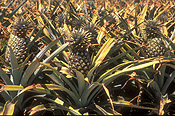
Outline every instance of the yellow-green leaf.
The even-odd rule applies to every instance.
[[[15,107],[16,102],[15,104],[14,102],[14,104],[8,101],[7,101],[4,106],[3,112],[2,115],[13,115]]]
[[[10,91],[18,91],[24,89],[23,86],[17,85],[4,85],[1,87],[1,91],[5,91],[3,90]]]

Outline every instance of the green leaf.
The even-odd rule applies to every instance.
[[[20,83],[20,79],[21,79],[18,69],[19,68],[16,57],[15,56],[11,47],[9,45],[10,53],[10,59],[12,71],[13,81],[14,84],[17,85]]]
[[[0,68],[0,76],[2,80],[3,80],[6,85],[13,85],[13,84],[7,74],[3,71],[1,67]]]
[[[67,49],[67,46],[70,44],[68,43],[66,43],[61,46],[56,50],[48,57],[43,61],[43,63],[47,63],[51,61],[53,58],[63,52],[61,51],[64,51],[66,47]]]
[[[175,77],[175,71],[174,71],[170,74],[170,78],[169,76],[166,81],[165,82],[165,83],[162,88],[162,94],[164,95],[168,92],[166,92],[168,88],[173,81]]]
[[[31,76],[35,70],[39,67],[40,63],[38,60],[36,60],[30,64],[24,73],[21,80],[21,85],[25,87],[29,84],[28,81],[31,80]],[[33,80],[33,79],[32,78],[32,80]]]
[[[94,81],[93,77],[93,73],[95,70],[96,68],[97,70],[97,66],[95,66],[88,72],[87,77],[89,81],[89,83],[93,83],[93,79]]]
[[[122,67],[131,63],[133,62],[131,60],[130,62],[122,63],[118,65],[111,69],[110,69],[101,75],[97,81],[98,82],[100,82],[108,76],[112,74],[113,72],[118,71],[116,70]]]
[[[66,92],[74,101],[76,105],[76,106],[80,107],[81,105],[80,100],[79,102],[79,97],[77,97],[74,93],[73,91],[72,93],[72,91],[68,89],[63,86],[61,86],[54,84],[48,84],[40,85],[42,84],[38,84],[34,86],[36,87],[32,90],[38,90],[36,91],[40,90],[38,91],[45,90],[46,92],[46,89],[51,90],[58,90]],[[62,94],[61,92],[60,94]]]
[[[61,79],[57,77],[54,73],[50,74],[45,74],[48,76],[56,83],[59,85],[64,86],[64,85]]]
[[[161,92],[159,87],[157,83],[153,80],[154,81],[151,81],[149,85],[152,90],[155,97],[154,96],[155,100],[157,100],[158,103],[161,97]]]
[[[107,87],[106,83],[107,84],[108,84],[120,76],[127,73],[131,71],[139,70],[150,66],[161,62],[170,62],[168,60],[158,59],[145,63],[143,62],[141,64],[134,66],[131,67],[124,70],[122,70],[110,75],[107,77],[103,79],[103,84],[104,82]],[[102,77],[100,80],[101,82]],[[146,60],[142,60],[144,61]]]
[[[1,56],[0,59],[3,65],[4,64],[7,68],[9,66],[4,60]]]
[[[30,50],[34,43],[40,36],[43,30],[43,28],[38,32],[37,32],[36,36],[34,38],[31,43],[30,42],[28,49],[29,47],[29,51]]]
[[[96,93],[97,96],[96,91],[94,94],[90,93],[96,90],[94,89],[98,86],[103,86],[99,83],[95,82],[90,85],[88,86],[90,87],[85,88],[85,89],[82,94],[81,99],[81,100],[83,107],[89,104],[89,103],[92,99],[92,95],[93,97]],[[90,96],[91,96],[91,97],[90,98]]]
[[[51,49],[51,47],[55,45],[59,40],[60,39],[57,39],[55,40],[48,45],[39,52],[33,60],[34,62],[38,57],[39,61],[40,61],[46,52],[50,49]]]
[[[26,65],[31,55],[32,54],[28,55],[24,62],[19,65],[20,69],[19,70],[19,77],[22,77],[23,72]]]
[[[161,72],[160,78],[159,76],[158,78],[159,82],[158,83],[160,84],[158,84],[161,89],[163,87],[165,74],[166,65],[163,65],[160,70]]]
[[[41,62],[42,65],[46,66],[51,69],[52,69],[54,73],[55,73],[57,77],[62,79],[70,88],[73,92],[78,98],[80,97],[78,93],[78,91],[68,79],[63,75],[52,67],[51,65],[44,63]]]
[[[12,13],[7,17],[10,18],[18,11],[18,10],[26,1],[27,3],[27,0],[24,0]]]
[[[115,39],[108,39],[103,45],[100,49],[97,54],[94,58],[92,62],[92,64],[95,64],[95,66],[99,66],[102,62],[103,60],[106,56],[115,43]]]
[[[57,105],[54,103],[47,103],[49,104],[44,104],[38,105],[34,107],[28,112],[30,116],[31,115],[32,115],[40,111],[46,110],[49,111],[53,111],[53,109],[58,110],[64,110],[69,112],[73,115],[81,115],[81,113],[71,107],[67,108],[66,106],[58,105]]]
[[[30,100],[38,97],[38,98],[42,99],[40,98],[46,98],[46,94],[39,94],[41,95],[36,95],[29,97],[28,97],[25,99],[24,100],[21,105],[22,109],[29,101]]]
[[[51,61],[53,58],[61,53],[62,53],[62,52],[68,45],[68,43],[66,43],[64,44],[56,50],[48,57],[43,61],[43,63],[47,63]],[[40,67],[40,68],[35,70],[34,75],[32,76],[30,81],[28,82],[31,83],[32,80],[33,82],[33,80],[44,68],[45,67]],[[56,43],[56,39],[54,42]],[[45,50],[44,54],[46,52]],[[43,53],[42,55],[44,55]],[[58,39],[57,38],[57,40],[58,40]],[[54,44],[54,43],[53,42],[53,44]],[[46,47],[45,46],[45,48],[46,48]],[[49,47],[48,48],[49,50]]]
[[[1,91],[0,93],[2,97],[3,97],[5,101],[12,100],[12,98],[7,91]]]
[[[79,94],[81,97],[82,93],[86,87],[85,80],[84,79],[84,75],[80,72],[76,70],[73,71],[77,74],[76,75],[78,82]]]

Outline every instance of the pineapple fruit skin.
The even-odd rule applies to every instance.
[[[146,57],[150,58],[154,57],[158,57],[163,56],[166,51],[165,48],[164,44],[162,40],[162,39],[158,33],[159,31],[160,33],[159,26],[156,21],[150,20],[148,20],[145,25],[145,30],[144,28],[147,37],[148,38],[144,40],[144,46],[145,44],[144,51],[146,53]]]
[[[20,19],[19,22],[13,25],[12,28],[12,34],[11,32],[10,37],[7,44],[5,55],[5,61],[10,64],[11,64],[10,61],[10,48],[9,48],[10,46],[12,50],[17,60],[17,61],[19,64],[23,62],[27,56],[28,54],[28,39],[27,35],[31,29],[31,25],[30,27],[29,23],[21,21]]]
[[[10,51],[9,46],[11,47],[13,51],[15,56],[17,59],[18,63],[22,63],[26,57],[27,55],[27,48],[28,50],[27,45],[25,38],[19,38],[18,36],[11,34],[9,39],[8,41],[8,45],[6,49],[5,58],[6,62],[10,63]]]
[[[75,30],[77,29],[73,30],[72,35],[72,39],[69,46],[70,48],[70,55],[68,63],[69,63],[69,68],[72,69],[70,70],[75,69],[79,71],[83,74],[86,75],[90,69],[91,63],[90,57],[91,51],[89,50],[89,46],[91,43],[91,39],[90,41],[91,34],[87,31],[86,31],[83,29]]]
[[[144,49],[145,52],[147,57],[149,58],[154,57],[159,57],[164,55],[165,51],[165,50],[162,45],[164,45],[161,43],[163,43],[161,38],[153,38],[152,40],[148,41],[145,45],[146,47]]]

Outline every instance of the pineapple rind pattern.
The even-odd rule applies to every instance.
[[[144,28],[147,38],[144,43],[145,43],[144,52],[145,50],[146,56],[146,57],[150,58],[154,57],[158,57],[163,56],[166,50],[165,49],[163,46],[164,46],[164,44],[162,40],[162,39],[158,33],[159,31],[160,33],[159,26],[156,21],[150,20],[148,20],[145,25],[145,30]]]
[[[85,30],[81,28],[82,29],[76,30],[74,29],[72,33],[72,40],[69,46],[70,46],[71,50],[69,61],[69,63],[68,61],[70,67],[68,68],[73,69],[75,69],[79,71],[83,74],[87,74],[90,68],[91,64],[90,56],[90,52],[88,48],[91,43],[90,44],[90,40],[91,34],[87,31],[85,31]]]
[[[153,39],[147,42],[145,46],[147,46],[143,49],[145,49],[146,55],[148,58],[155,57],[163,56],[165,52],[165,50],[162,45],[163,45],[162,42],[161,38],[153,38]]]
[[[154,38],[159,37],[159,34],[156,32],[160,32],[159,27],[158,29],[159,26],[156,21],[150,20],[148,20],[145,25],[145,30],[148,40],[150,38]]]
[[[29,30],[31,30],[31,28],[28,23],[20,21],[18,23],[13,25],[12,28],[12,33],[10,35],[10,39],[9,37],[8,43],[5,54],[5,58],[6,62],[8,62],[10,65],[10,53],[9,46],[11,47],[18,62],[18,63],[22,63],[24,61],[28,54],[27,53],[28,48],[27,44],[28,46],[27,39],[28,39],[27,35]]]

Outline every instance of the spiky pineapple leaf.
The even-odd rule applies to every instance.
[[[27,3],[27,0],[25,0],[14,10],[13,11],[8,17],[9,18],[11,18],[19,9],[26,1]]]
[[[26,64],[27,66],[27,62],[28,62],[31,55],[32,54],[28,55],[26,59],[25,59],[23,63],[19,64],[19,77],[21,77],[25,68]]]
[[[0,68],[0,74],[1,78],[4,82],[6,85],[12,85],[13,84],[7,74],[3,71],[1,67]]]
[[[67,84],[76,96],[77,97],[79,97],[78,91],[72,83],[63,75],[60,75],[62,74],[55,69],[53,69],[55,68],[50,65],[46,63],[42,63],[41,61],[41,64],[51,69],[52,69],[52,70],[59,80],[59,78],[61,78],[60,82],[62,82],[62,80]],[[64,84],[63,82],[62,84]]]
[[[115,39],[108,39],[103,45],[100,49],[97,54],[94,58],[92,62],[92,64],[95,64],[95,66],[99,66],[102,62],[103,60],[106,56],[110,50],[116,42]]]
[[[21,80],[21,85],[25,87],[28,85],[28,81],[30,80],[31,76],[35,70],[39,67],[40,64],[38,60],[36,60],[32,62],[28,67],[24,73]]]
[[[63,91],[69,95],[73,100],[76,105],[77,106],[81,106],[81,104],[79,100],[79,97],[76,96],[74,92],[68,89],[63,86],[58,85],[54,84],[44,84],[44,86],[40,84],[37,84],[33,86],[36,87],[32,90],[37,91],[46,91],[47,89],[51,91],[54,90],[58,90]]]
[[[117,73],[112,74],[107,77],[103,79],[103,84],[104,82],[106,86],[115,79],[119,77],[119,76],[127,73],[131,71],[138,70],[151,66],[155,64],[157,64],[161,62],[169,62],[169,60],[157,59],[149,62],[145,62],[145,60],[142,61],[140,65],[140,62],[139,65],[136,65],[126,69],[125,67],[125,70],[121,70],[116,72]],[[100,81],[102,79],[101,77]]]
[[[103,108],[96,104],[95,103],[96,108],[102,112],[104,116],[105,115],[113,115],[113,114],[108,112]],[[122,115],[119,113],[117,114],[115,115]]]
[[[43,63],[47,63],[53,59],[53,58],[61,53],[63,52],[61,51],[63,51],[68,47],[69,43],[66,43],[62,45],[57,49],[48,57],[43,61]]]
[[[11,74],[12,73],[13,78],[12,79],[14,80],[12,80],[14,84],[17,84],[17,86],[20,82],[20,78],[21,80],[20,74],[18,70],[19,66],[17,62],[17,60],[11,47],[9,45],[10,53],[10,61],[12,70]]]
[[[8,101],[7,101],[4,106],[3,111],[1,115],[13,115],[14,113],[16,103],[14,103],[14,104]]]
[[[1,87],[1,91],[6,91],[4,90],[9,91],[18,91],[24,89],[23,86],[17,85],[3,85],[3,87]]]
[[[83,107],[84,106],[88,105],[92,100],[92,99],[96,94],[97,96],[98,91],[94,91],[99,89],[95,88],[99,86],[102,88],[102,85],[99,83],[95,82],[91,84],[86,88],[85,89],[82,94],[81,99]]]
[[[28,47],[29,49],[29,51],[32,47],[34,43],[40,36],[43,30],[43,28],[38,31],[40,32],[37,32],[36,36],[34,38],[30,43]]]
[[[58,39],[55,40],[48,45],[39,52],[33,60],[34,62],[38,57],[39,61],[40,61],[46,52],[60,40]]]
[[[30,114],[28,115],[33,115],[38,112],[45,110],[48,111],[53,111],[53,109],[58,110],[64,110],[69,112],[73,115],[81,115],[81,113],[76,110],[72,108],[68,108],[64,106],[60,105],[55,105],[55,103],[51,103],[47,104],[44,104],[38,105],[34,107],[28,112]]]
[[[173,81],[175,77],[175,71],[173,71],[170,75],[170,77],[166,79],[166,80],[162,88],[162,93],[163,95],[167,93],[168,92],[166,92],[168,88]]]
[[[80,71],[76,70],[73,71],[76,73],[76,77],[78,81],[79,94],[81,97],[82,93],[86,87],[85,80],[84,81],[84,76]]]

